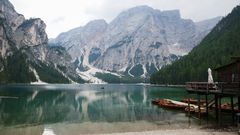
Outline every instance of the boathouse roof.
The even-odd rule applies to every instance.
[[[228,68],[238,63],[240,63],[240,56],[234,56],[230,58],[234,61],[230,63],[219,67],[214,69],[216,71],[217,71]]]

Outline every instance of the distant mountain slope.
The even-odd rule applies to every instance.
[[[192,50],[188,55],[183,57],[179,60],[170,65],[163,67],[160,71],[155,74],[151,76],[151,83],[168,84],[182,84],[188,81],[207,81],[207,70],[209,67],[213,69],[220,66],[230,62],[230,56],[240,56],[240,6],[238,6],[233,9],[231,13],[222,19],[213,29],[202,41],[199,45]]]
[[[162,11],[146,6],[139,6],[122,12],[112,21],[108,24],[103,20],[96,20],[88,23],[86,26],[77,28],[61,34],[55,39],[51,40],[51,42],[66,48],[70,55],[78,61],[79,65],[79,73],[85,74],[87,71],[91,76],[96,74],[91,72],[96,70],[91,70],[91,68],[98,69],[102,71],[108,71],[135,77],[140,77],[144,78],[155,72],[163,66],[172,62],[181,56],[186,54],[201,41],[204,36],[213,28],[220,18],[216,18],[202,22],[195,23],[191,20],[181,18],[179,10]]]

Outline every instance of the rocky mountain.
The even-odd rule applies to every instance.
[[[71,68],[64,72],[60,62],[59,64],[54,58],[56,56],[54,52],[60,51],[56,49],[58,48],[48,47],[48,39],[47,35],[45,31],[46,25],[42,20],[38,18],[30,19],[26,20],[23,15],[19,14],[15,11],[14,6],[7,0],[1,0],[0,3],[0,66],[0,83],[26,83],[35,82],[42,83],[46,82],[51,83],[67,83],[81,80],[80,77],[71,74]],[[64,60],[68,58],[62,56]]]
[[[136,7],[125,11],[118,15],[112,22],[108,23],[103,20],[97,20],[89,22],[86,26],[80,27],[61,34],[56,39],[52,39],[49,44],[47,35],[45,31],[46,25],[41,19],[37,18],[25,19],[23,15],[19,14],[15,11],[14,6],[7,0],[0,0],[0,83],[27,83],[31,82],[44,83],[73,83],[85,81],[99,83],[115,81],[113,82],[138,82],[144,78],[148,78],[150,74],[152,74],[163,66],[169,64],[173,61],[186,54],[195,46],[199,43],[202,38],[207,34],[220,18],[216,18],[196,23],[190,20],[182,19],[178,10],[166,11],[156,10],[147,6]]]
[[[96,72],[103,72],[108,71],[123,74],[134,77],[146,77],[158,70],[163,66],[169,64],[173,61],[186,54],[201,41],[204,36],[210,31],[221,18],[220,17],[195,23],[191,20],[181,18],[179,10],[163,11],[157,10],[147,6],[140,6],[125,11],[121,13],[112,21],[108,24],[103,20],[97,20],[90,22],[85,26],[77,28],[61,34],[50,42],[53,44],[64,47],[74,59],[76,59],[78,63],[78,70],[80,75],[90,76],[94,76]]]
[[[166,84],[185,84],[185,82],[195,81],[200,82],[206,82],[208,77],[207,69],[209,68],[214,69],[218,67],[222,66],[231,62],[231,56],[239,56],[240,48],[240,6],[237,6],[213,28],[211,32],[203,39],[199,45],[192,49],[192,51],[187,55],[183,57],[179,60],[174,62],[170,65],[166,66],[151,76],[151,83]],[[207,24],[202,22],[201,27]],[[215,74],[213,71],[213,78]]]

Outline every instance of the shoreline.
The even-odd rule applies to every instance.
[[[45,85],[142,85],[148,87],[166,87],[181,88],[185,88],[186,85],[180,85],[164,84],[158,84],[142,83],[107,83],[103,84],[99,83],[81,83],[77,84],[73,83],[65,83],[67,84],[61,83],[53,83],[37,82],[33,82],[29,83],[0,83],[0,86],[16,86],[21,85],[19,86],[24,85],[34,86]]]
[[[145,84],[149,87],[166,87],[179,88],[184,88],[187,86],[185,85],[176,85],[162,84]]]
[[[62,124],[46,125],[25,126],[15,127],[10,127],[6,128],[0,126],[1,134],[2,135],[18,134],[21,135],[30,135],[34,134],[39,135],[239,135],[240,131],[240,130],[234,127],[222,128],[209,128],[190,126],[192,127],[184,127],[180,126],[176,127],[157,127],[150,129],[144,129],[145,125],[143,128],[140,123],[140,125],[136,125],[130,128],[136,129],[131,131],[125,129],[130,127],[124,124],[119,128],[117,128],[113,125],[108,123],[107,125],[103,123],[104,126],[96,126],[96,123],[88,123],[85,125],[80,124],[75,124],[65,125],[61,123]]]
[[[191,129],[191,128],[189,129],[174,129],[158,130],[149,131],[135,132],[127,132],[117,133],[101,134],[91,134],[94,135],[238,135],[240,132],[239,133],[236,131],[220,131],[212,129],[199,129],[195,128]]]

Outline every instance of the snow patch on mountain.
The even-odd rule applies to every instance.
[[[96,71],[94,69],[83,72],[82,72],[78,69],[76,69],[76,71],[80,77],[86,81],[88,81],[90,83],[101,84],[105,84],[106,82],[102,81],[104,80],[98,79],[99,78],[95,77]]]
[[[31,84],[48,84],[45,82],[41,81],[39,76],[35,69],[30,67],[29,69],[31,69],[29,70],[33,72],[36,79],[36,81],[35,82],[31,82]]]
[[[148,73],[145,65],[142,65],[143,70],[143,74],[140,76],[143,78],[145,78]]]
[[[173,43],[175,44],[168,45],[169,52],[172,54],[174,54],[178,56],[183,56],[187,54],[188,52],[186,50],[182,49],[180,44],[178,43]]]

